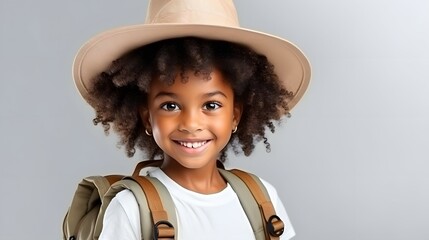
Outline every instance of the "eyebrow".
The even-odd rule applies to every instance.
[[[216,95],[220,95],[224,97],[225,98],[229,98],[221,91],[215,91],[213,92],[206,93],[202,96],[207,97],[211,97]]]
[[[161,97],[166,96],[174,98],[177,98],[177,95],[173,93],[169,92],[162,91],[158,93],[157,93],[154,98],[156,99],[157,98]]]
[[[157,99],[155,98],[166,96],[171,97],[176,99],[178,98],[176,94],[171,92],[162,91],[158,93],[157,93],[154,98]],[[214,92],[210,92],[203,94],[203,97],[210,97],[214,96],[219,95],[223,96],[225,98],[229,98],[221,91],[212,91]]]

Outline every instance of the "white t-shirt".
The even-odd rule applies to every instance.
[[[186,240],[216,240],[223,239],[246,240],[255,239],[250,223],[241,205],[237,196],[230,185],[220,192],[213,194],[201,194],[185,189],[171,179],[159,168],[155,168],[148,173],[153,177],[159,179],[166,187],[171,195],[176,208],[178,227],[178,234],[177,239]],[[139,210],[136,199],[130,190],[125,190],[120,192],[113,198],[106,211],[103,222],[103,229],[99,240],[141,240],[141,230]],[[284,232],[280,239],[285,240],[291,239],[295,233],[285,209],[275,189],[272,185],[261,179],[269,194],[277,215],[281,218],[285,225]]]

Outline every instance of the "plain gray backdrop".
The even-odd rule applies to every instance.
[[[240,156],[231,159],[228,165],[241,167],[256,173],[276,186],[283,200],[297,233],[296,240],[405,240],[429,240],[429,234],[429,56],[429,2],[424,0],[301,0],[297,1],[283,0],[235,0],[242,26],[278,35],[295,43],[306,53],[312,63],[313,75],[309,90],[292,113],[292,118],[286,120],[270,138],[272,153],[266,153],[262,145],[258,145],[255,154],[248,158]],[[1,189],[0,198],[0,240],[29,239],[60,239],[62,220],[79,180],[88,175],[114,173],[130,174],[134,165],[140,158],[127,159],[123,150],[116,147],[117,140],[113,134],[106,138],[101,127],[92,126],[93,111],[79,96],[71,77],[71,67],[74,55],[80,46],[94,34],[110,28],[144,22],[147,1],[80,0],[70,1],[40,0],[0,0],[0,157],[1,161],[0,172]]]

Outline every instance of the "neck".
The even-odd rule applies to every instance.
[[[216,160],[210,162],[204,166],[199,168],[188,168],[182,165],[174,159],[167,157],[165,157],[164,161],[161,167],[165,174],[177,183],[188,190],[203,194],[211,194],[219,192],[226,188],[226,183],[220,174],[216,166]]]

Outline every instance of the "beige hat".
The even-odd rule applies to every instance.
[[[145,23],[143,24],[122,27],[103,32],[92,38],[81,47],[75,58],[73,66],[73,78],[78,89],[83,98],[87,100],[89,95],[88,89],[92,87],[94,77],[107,69],[112,62],[131,50],[147,44],[166,39],[189,36],[218,40],[223,40],[245,45],[257,52],[266,56],[275,67],[275,72],[288,90],[293,92],[294,96],[289,105],[289,109],[293,108],[303,95],[309,84],[311,71],[309,63],[302,51],[289,41],[272,35],[240,27],[234,5],[232,0],[150,0]]]

